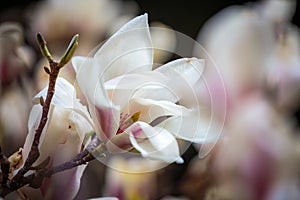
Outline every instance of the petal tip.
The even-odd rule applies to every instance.
[[[175,162],[178,164],[183,164],[184,162],[183,158],[180,157],[179,156]]]

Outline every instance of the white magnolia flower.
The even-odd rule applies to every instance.
[[[55,92],[50,109],[47,123],[41,136],[39,145],[40,157],[34,164],[34,166],[38,165],[49,156],[50,160],[49,165],[54,166],[69,161],[81,151],[83,141],[85,134],[93,130],[87,109],[76,99],[76,95],[74,87],[64,79],[58,78]],[[44,181],[41,190],[45,199],[73,199],[79,188],[81,175],[85,166],[81,166],[64,172],[64,173],[52,176],[49,181]],[[32,109],[29,117],[28,126],[29,132],[26,138],[23,150],[23,160],[27,159],[34,136],[42,114],[42,106],[39,104],[35,104]],[[34,101],[38,102],[40,97],[46,98],[47,87],[35,96]]]
[[[76,71],[78,83],[88,102],[90,112],[94,122],[97,135],[106,146],[109,152],[114,153],[134,148],[140,152],[142,156],[162,160],[166,162],[184,162],[179,154],[179,149],[175,137],[195,142],[204,142],[215,139],[214,137],[209,138],[206,134],[199,129],[199,108],[190,106],[197,104],[191,100],[193,95],[192,86],[200,79],[203,68],[203,61],[195,58],[186,58],[175,60],[152,71],[153,59],[153,49],[147,20],[147,13],[130,21],[118,31],[100,48],[92,58],[78,57],[73,58],[72,63]]]

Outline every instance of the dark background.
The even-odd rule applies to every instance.
[[[233,5],[240,5],[244,4],[248,2],[255,2],[257,1],[233,0],[211,0],[209,1],[191,0],[136,0],[141,9],[140,13],[149,13],[150,21],[160,21],[170,26],[176,30],[189,36],[195,39],[199,30],[205,21],[213,15],[222,9],[228,6]],[[12,20],[21,21],[25,27],[26,25],[26,19],[22,18],[23,12],[27,6],[31,4],[43,0],[1,0],[0,7],[0,21]],[[297,4],[296,13],[293,19],[293,23],[299,27],[299,3]],[[18,8],[18,12],[10,12],[10,8]],[[128,0],[122,0],[125,1],[130,1]]]

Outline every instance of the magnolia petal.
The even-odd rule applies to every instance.
[[[203,59],[191,58],[182,58],[168,63],[156,69],[156,71],[158,71],[162,73],[167,76],[174,77],[180,76],[181,77],[188,82],[191,86],[195,84],[200,78],[202,75],[204,68],[204,61]]]
[[[67,161],[71,159],[79,153],[81,149],[85,133],[89,132],[92,128],[88,122],[80,115],[74,111],[63,109],[56,107],[54,112],[53,117],[50,122],[47,134],[42,144],[41,148],[41,152],[43,152],[43,156],[51,153],[52,165],[57,165]],[[79,189],[80,183],[80,179],[86,166],[84,165],[70,170],[62,174],[51,176],[50,182],[43,188],[45,191],[45,199],[73,199],[77,193]],[[54,149],[51,150],[50,145],[54,146]],[[59,152],[65,152],[62,154]],[[59,133],[60,135],[56,134]],[[55,137],[53,136],[58,135]]]
[[[196,92],[194,87],[195,85],[200,79],[202,75],[204,68],[204,60],[195,58],[182,58],[168,63],[156,69],[155,71],[159,72],[170,78],[169,79],[169,83],[167,84],[170,91],[171,91],[175,94],[178,99],[186,98],[190,98],[192,95],[194,96]]]
[[[70,109],[66,109],[55,106],[53,109],[53,113],[51,118],[49,118],[48,123],[47,131],[43,138],[41,138],[39,150],[41,155],[37,162],[42,161],[49,156],[51,156],[54,165],[59,164],[65,161],[70,159],[78,153],[79,153],[83,140],[85,134],[93,130],[89,124],[82,116],[75,112]],[[61,152],[65,152],[62,155]]]
[[[22,153],[23,160],[26,160],[29,154],[30,149],[34,138],[35,131],[38,126],[40,119],[42,115],[42,106],[38,105],[34,105],[31,110],[28,121],[28,133],[25,140]],[[45,132],[44,130],[43,132]],[[42,135],[44,135],[43,133]]]
[[[77,78],[80,88],[87,97],[92,115],[92,117],[96,123],[96,129],[99,137],[104,143],[117,131],[119,120],[119,107],[114,105],[109,99],[107,94],[103,87],[102,81],[105,81],[125,73],[130,73],[140,71],[147,71],[151,70],[153,59],[152,45],[149,31],[147,14],[137,17],[126,24],[116,33],[98,50],[93,59],[89,58],[85,59],[80,57],[75,57],[72,62],[77,74]]]
[[[66,80],[63,78],[59,77],[56,81],[55,91],[51,104],[63,108],[71,109],[82,115],[92,126],[93,124],[92,119],[91,119],[86,107],[82,105],[76,97],[76,91],[73,85],[71,84]],[[40,103],[40,96],[41,98],[42,96],[45,101],[47,94],[48,86],[42,90],[33,98],[33,102],[36,103]]]
[[[165,101],[158,101],[149,99],[135,98],[131,99],[122,111],[122,113],[134,114],[139,112],[140,114],[138,120],[149,123],[162,116],[180,116],[187,115],[191,110],[179,105],[177,105],[171,102]],[[114,153],[118,153],[132,149],[132,145],[127,131],[125,130],[124,132],[113,137],[107,142],[106,146],[109,152]]]
[[[149,30],[148,21],[148,15],[144,14],[135,18],[127,23],[108,40],[97,52],[94,57],[97,61],[98,65],[100,74],[98,73],[103,79],[104,82],[115,77],[128,73],[145,71],[149,71],[152,69],[153,57],[153,49]]]
[[[187,115],[187,114],[192,111],[184,107],[168,101],[163,101],[165,100],[159,101],[150,99],[138,98],[133,98],[135,99],[131,99],[128,103],[122,110],[123,113],[127,113],[131,114],[135,113],[140,112],[139,121],[141,121],[149,123],[161,116],[180,116]]]
[[[76,92],[74,87],[66,80],[64,78],[58,77],[57,82],[56,80],[55,92],[51,103],[54,105],[56,105],[65,108],[72,108],[74,103],[74,99],[76,98]],[[47,94],[48,86],[42,90],[33,98],[33,102],[38,103],[39,103],[39,98],[42,97],[43,97],[45,101]]]
[[[115,134],[118,128],[119,124],[119,114],[120,116],[119,106],[114,105],[109,98],[108,95],[103,86],[101,77],[93,76],[89,75],[91,74],[95,75],[99,67],[95,65],[95,60],[90,58],[76,57],[72,59],[72,63],[74,67],[77,74],[77,80],[81,90],[84,94],[87,99],[88,104],[90,113],[94,122],[95,129],[98,136],[101,141],[105,143],[111,137]],[[89,78],[87,82],[87,77]]]
[[[119,126],[120,117],[120,113],[119,108],[113,107],[114,106],[109,107],[98,105],[93,105],[89,104],[89,106],[91,113],[93,119],[96,127],[96,132],[98,137],[101,141],[105,143],[112,137],[116,134]]]
[[[85,134],[93,130],[93,128],[87,120],[81,115],[74,111],[56,106],[50,106],[49,118],[45,127],[41,135],[39,147],[40,153],[40,158],[35,162],[37,163],[41,162],[49,156],[51,156],[53,160],[54,164],[60,163],[70,159],[79,152]],[[28,126],[28,132],[23,148],[23,157],[25,160],[28,156],[30,149],[32,143],[34,138],[35,132],[39,124],[42,111],[42,105],[34,105],[32,109],[29,117]],[[63,150],[64,154],[60,154]],[[54,153],[58,157],[53,156]],[[64,147],[64,150],[60,149]],[[63,156],[69,156],[66,158]]]
[[[62,173],[53,175],[48,182],[44,181],[42,186],[41,189],[43,193],[43,199],[47,200],[56,199],[74,199],[79,190],[80,184],[80,180],[85,168],[86,168],[86,165],[82,165],[75,168],[65,171]]]
[[[165,129],[158,127],[153,127],[146,123],[142,122],[137,122],[134,124],[125,131],[126,132],[130,133],[130,140],[133,146],[141,153],[143,157],[146,157],[159,160],[170,163],[175,162],[179,163],[183,163],[183,159],[180,157],[178,144],[174,136]]]
[[[136,97],[158,100],[165,100],[173,102],[177,102],[184,98],[189,98],[189,101],[191,101],[191,97],[196,97],[196,92],[194,86],[195,84],[201,77],[204,64],[203,60],[201,60],[194,58],[186,59],[188,58],[182,58],[184,59],[179,59],[165,65],[157,69],[157,70],[146,73],[132,74],[128,74],[121,76],[115,78],[105,82],[104,87],[108,92],[110,97],[114,103],[123,107],[128,100],[132,98],[138,98]],[[194,102],[187,105],[198,104]]]
[[[80,88],[83,93],[88,100],[93,103],[100,97],[104,98],[105,102],[102,104],[107,104],[106,102],[110,100],[105,97],[107,97],[106,93],[102,86],[101,76],[97,76],[99,68],[100,68],[95,61],[95,59],[86,57],[77,56],[72,58],[72,64],[74,69],[76,73],[76,78]]]
[[[70,109],[66,109],[55,106],[54,110],[48,126],[47,131],[43,140],[41,140],[40,148],[40,156],[36,163],[39,163],[49,156],[50,156],[51,160],[51,165],[55,166],[70,160],[78,154],[81,150],[82,144],[84,137],[85,133],[89,132],[93,129],[88,122],[79,114],[75,112]],[[48,182],[43,184],[42,188],[46,199],[73,199],[77,193],[79,189],[80,183],[80,179],[86,166],[80,166],[80,167],[72,169],[62,174],[56,175],[50,178]]]
[[[109,152],[113,154],[126,152],[127,151],[132,149],[133,147],[130,140],[128,133],[124,132],[123,132],[111,138],[106,144],[106,148],[108,151]]]
[[[169,78],[158,72],[150,71],[152,72],[147,72],[136,74],[128,74],[121,76],[115,78],[105,82],[104,86],[108,93],[110,98],[115,104],[120,106],[121,108],[125,106],[130,99],[137,97],[153,99],[158,100],[167,100],[173,102],[179,101],[178,100],[175,95],[169,89],[168,82],[169,84]]]
[[[132,20],[125,25],[106,42],[98,51],[93,58],[75,57],[72,59],[72,63],[77,75],[77,80],[82,91],[91,98],[95,97],[93,93],[96,91],[96,87],[103,81],[104,82],[114,77],[127,73],[137,71],[147,71],[151,70],[152,64],[152,45],[149,30],[147,19],[148,20],[147,14],[137,17]],[[92,91],[91,95],[88,94]],[[89,81],[86,81],[87,77]]]
[[[223,129],[223,125],[215,123],[211,120],[199,115],[199,113],[194,110],[193,112],[188,113],[188,115],[182,116],[177,116],[171,117],[167,119],[162,123],[157,126],[164,128],[168,130],[177,138],[183,139],[189,141],[202,144],[205,143],[212,143],[217,141],[221,134]]]

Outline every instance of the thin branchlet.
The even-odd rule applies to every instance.
[[[87,147],[80,153],[71,160],[62,164],[55,166],[49,170],[48,169],[47,175],[48,177],[53,175],[54,174],[70,169],[71,169],[80,165],[85,164],[95,159],[95,158],[92,153],[101,143],[99,139],[94,134],[92,137],[92,139]]]
[[[39,157],[40,153],[38,148],[40,141],[41,135],[46,125],[48,120],[48,116],[51,104],[52,99],[54,95],[56,82],[60,69],[70,60],[74,53],[78,45],[78,35],[75,35],[69,45],[65,53],[59,62],[54,61],[48,49],[46,41],[39,32],[37,35],[37,41],[40,47],[41,52],[47,59],[49,63],[49,68],[47,67],[44,68],[46,72],[49,76],[49,82],[47,94],[45,100],[41,97],[40,102],[43,108],[42,111],[42,115],[38,126],[35,132],[34,139],[28,156],[23,166],[14,177],[10,181],[8,177],[10,165],[9,160],[5,157],[0,148],[1,179],[0,192],[0,196],[4,197],[8,194],[26,185],[36,188],[40,187],[42,182],[45,177],[49,177],[57,173],[76,167],[80,165],[85,164],[90,161],[96,159],[92,154],[93,151],[99,147],[100,143],[99,139],[94,134],[91,141],[87,147],[81,152],[71,160],[49,169],[45,168],[51,158],[47,158],[42,164],[37,166],[33,166],[33,165]],[[30,170],[34,170],[35,172],[31,174],[26,176],[26,173]]]

